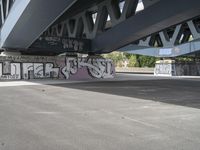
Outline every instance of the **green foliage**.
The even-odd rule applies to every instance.
[[[119,65],[121,63],[126,60],[126,56],[122,53],[116,52],[112,52],[114,53],[104,54],[103,57],[105,58],[112,59],[115,64],[115,65]]]
[[[181,57],[177,57],[176,60],[178,62],[191,62],[195,61],[195,57],[185,56],[179,56]]]
[[[155,57],[145,56],[140,55],[136,55],[137,61],[137,67],[154,67],[155,66],[156,58]]]
[[[128,62],[128,67],[154,67],[157,60],[159,60],[159,58],[152,57],[148,56],[138,55],[126,53],[118,52],[112,52],[114,53],[104,54],[103,57],[113,60],[116,66],[120,67],[127,66],[125,65],[126,63],[124,62]],[[180,56],[175,58],[176,62],[191,62],[200,61],[200,57],[188,56]]]
[[[155,63],[157,59],[154,57],[138,55],[126,53],[118,52],[114,52],[109,54],[103,55],[103,57],[108,58],[113,60],[116,66],[121,67],[122,67],[124,62],[127,61],[128,61],[128,67],[154,67],[155,65]]]
[[[129,67],[136,67],[137,65],[137,60],[136,55],[131,55],[128,60],[129,60],[128,68]]]

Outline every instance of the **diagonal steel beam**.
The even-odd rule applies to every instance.
[[[95,52],[110,52],[126,45],[130,43],[138,40],[149,35],[162,30],[168,27],[175,25],[199,15],[200,13],[200,1],[198,0],[161,0],[161,1],[141,12],[131,17],[125,21],[105,32],[97,36],[92,42],[92,47]]]
[[[15,1],[5,22],[1,30],[1,47],[6,48],[16,48],[14,49],[22,48],[26,49],[54,22],[59,17],[74,4],[77,0],[59,0],[59,2],[55,0],[15,0]]]

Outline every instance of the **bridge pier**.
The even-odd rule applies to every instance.
[[[159,76],[200,76],[200,62],[198,61],[192,61],[188,62],[184,61],[178,61],[174,59],[163,59],[165,60],[160,60],[156,62],[155,68],[154,71],[154,75]]]
[[[85,57],[63,56],[34,56],[16,55],[11,55],[11,53],[3,53],[0,57],[0,80],[17,80],[40,79],[58,79],[77,80],[90,79],[97,78],[95,79],[113,78],[115,74],[115,68],[113,64],[112,60],[102,58],[98,57]]]

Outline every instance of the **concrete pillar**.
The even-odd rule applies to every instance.
[[[175,64],[175,60],[169,59],[166,59],[162,60],[156,61],[154,72],[154,75],[159,76],[175,76],[176,74]]]

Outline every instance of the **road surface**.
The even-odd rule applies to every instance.
[[[109,79],[101,81],[54,81],[41,81],[37,80],[27,82],[23,81],[5,82],[0,82],[0,150],[197,150],[200,146],[200,78],[174,78],[154,77],[150,75],[134,75],[118,74],[115,79]]]

